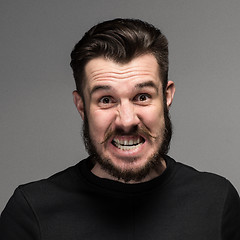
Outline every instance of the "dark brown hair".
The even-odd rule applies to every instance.
[[[137,19],[118,19],[102,22],[91,28],[75,46],[71,54],[71,62],[70,64],[72,68],[77,90],[82,98],[83,96],[84,82],[85,77],[84,70],[88,61],[101,56],[119,63],[128,63],[134,58],[141,55],[150,53],[155,56],[160,67],[160,74],[163,86],[163,91],[165,91],[168,79],[168,43],[166,37],[162,34],[160,30],[156,28],[152,25]]]

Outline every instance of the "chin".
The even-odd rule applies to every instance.
[[[151,171],[159,167],[159,164],[161,164],[161,158],[159,154],[153,153],[154,154],[140,157],[126,157],[116,158],[115,156],[109,155],[97,155],[97,157],[95,160],[99,165],[103,171],[107,173],[113,177],[119,180],[123,180],[125,182],[133,181],[138,182],[147,177]]]

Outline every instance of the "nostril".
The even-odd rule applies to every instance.
[[[138,125],[140,121],[135,111],[136,110],[131,102],[128,101],[130,100],[125,100],[127,101],[122,101],[120,105],[119,103],[118,110],[117,108],[118,112],[115,120],[116,126],[117,127],[121,128],[126,132],[130,131],[130,129]]]

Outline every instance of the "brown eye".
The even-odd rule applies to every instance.
[[[111,101],[110,97],[104,97],[100,99],[100,102],[104,104],[109,104]]]
[[[148,94],[140,94],[137,96],[137,100],[140,101],[147,101],[150,97],[150,95]]]
[[[144,101],[148,98],[144,95],[140,95],[139,98],[140,101]]]
[[[98,104],[101,108],[109,108],[115,105],[116,102],[113,97],[109,96],[104,96],[100,98]]]

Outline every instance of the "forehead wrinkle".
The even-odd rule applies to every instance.
[[[134,73],[129,75],[128,74],[128,73],[132,73],[132,71],[125,72],[122,76],[122,72],[117,72],[113,71],[109,72],[102,72],[102,70],[98,71],[95,71],[93,76],[92,74],[91,79],[91,80],[93,84],[90,84],[89,89],[90,95],[99,90],[103,90],[107,91],[112,89],[111,83],[109,86],[110,81],[111,82],[115,83],[115,79],[116,80],[124,79],[129,80],[134,78],[138,78],[138,74]],[[157,93],[158,91],[158,86],[155,84],[153,80],[154,79],[154,74],[150,71],[141,70],[139,75],[148,77],[149,78],[138,83],[133,87],[136,89],[149,88],[153,88]],[[151,77],[153,77],[153,78],[152,80]]]
[[[152,76],[152,78],[155,74],[151,71],[144,69],[142,69],[138,68],[140,69],[126,70],[120,70],[112,71],[114,70],[108,71],[104,69],[95,71],[91,73],[90,73],[88,77],[93,81],[100,81],[114,79],[122,79],[129,78],[129,79],[140,76]]]

